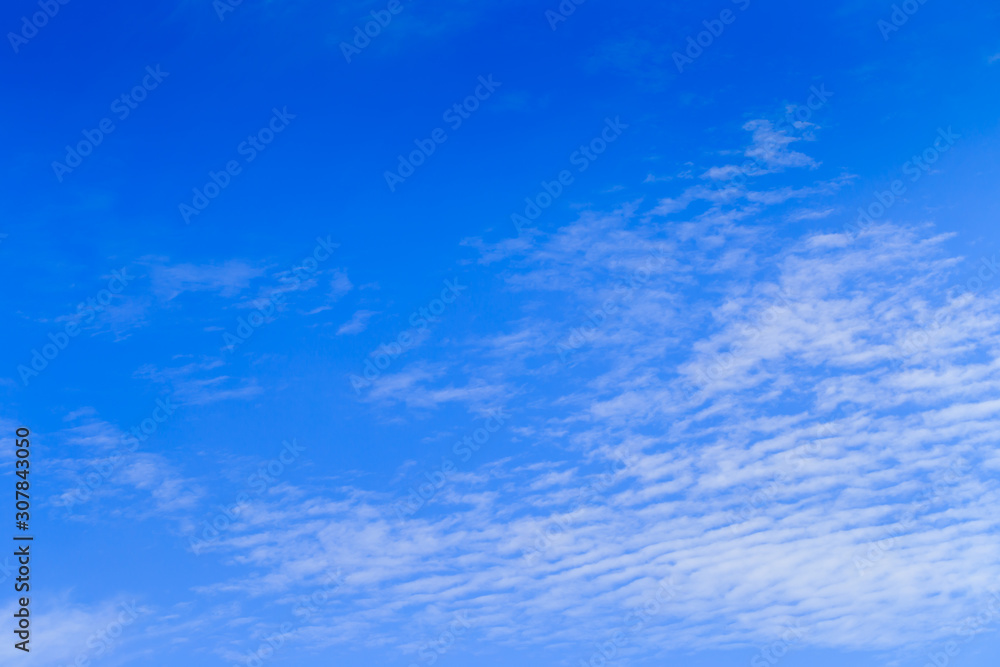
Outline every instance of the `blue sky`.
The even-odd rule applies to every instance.
[[[3,643],[3,664],[64,665],[661,665],[993,665],[1000,642],[1000,542],[995,509],[1000,491],[1000,276],[997,253],[1000,44],[997,7],[985,2],[600,2],[309,2],[16,2],[5,6],[3,216],[0,229],[5,314],[0,430],[11,445],[18,426],[32,430],[33,633],[30,656]],[[1,610],[13,627],[13,557],[0,558]],[[14,486],[14,449],[3,448],[2,483]]]

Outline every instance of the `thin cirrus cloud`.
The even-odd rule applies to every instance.
[[[394,510],[420,474],[405,475],[400,489],[282,485],[209,549],[248,568],[202,591],[223,601],[253,594],[291,601],[326,571],[344,573],[336,607],[322,610],[299,639],[310,646],[394,644],[413,651],[426,629],[465,613],[481,635],[514,646],[575,651],[621,626],[624,615],[651,597],[663,581],[672,581],[672,602],[625,651],[625,656],[760,644],[797,626],[803,645],[865,650],[896,649],[946,639],[964,617],[981,609],[1000,574],[997,505],[1000,457],[990,445],[1000,436],[999,296],[994,288],[958,293],[981,263],[950,255],[947,235],[885,223],[857,235],[835,230],[777,242],[767,228],[739,223],[759,206],[780,206],[793,198],[777,187],[773,197],[719,203],[686,223],[702,232],[658,224],[658,215],[629,205],[608,214],[585,212],[577,222],[536,238],[495,267],[508,289],[527,297],[499,334],[467,338],[455,353],[462,363],[430,366],[415,360],[372,390],[428,411],[456,401],[474,407],[503,407],[513,416],[492,452],[460,466],[417,516],[402,518]],[[814,162],[796,158],[784,166],[813,168]],[[701,289],[704,276],[714,276],[712,290]]]
[[[752,133],[752,143],[745,149],[744,154],[748,159],[754,162],[753,171],[755,175],[780,172],[790,168],[808,167],[815,170],[820,164],[808,155],[791,149],[791,145],[803,138],[794,136],[786,129],[777,129],[770,120],[756,119],[746,123],[742,128]],[[729,180],[745,172],[741,166],[732,165],[710,167],[702,175],[702,179],[717,180]]]
[[[628,463],[615,484],[591,498],[578,497],[597,476],[569,469],[558,477],[515,465],[505,467],[506,484],[471,470],[434,498],[438,514],[399,523],[390,516],[393,497],[361,489],[343,490],[337,497],[275,498],[215,548],[221,553],[240,554],[267,578],[228,582],[225,590],[295,590],[295,572],[345,571],[347,606],[318,620],[340,641],[397,637],[397,629],[444,609],[478,619],[481,627],[522,645],[572,644],[614,624],[664,577],[677,581],[677,611],[666,613],[633,650],[705,648],[764,641],[794,622],[805,629],[807,643],[848,648],[887,648],[945,637],[945,626],[975,609],[979,597],[1000,575],[995,517],[997,455],[977,448],[1000,434],[993,406],[1000,391],[1000,367],[967,361],[962,349],[973,342],[994,347],[1000,321],[986,312],[1000,304],[994,295],[956,304],[956,319],[940,337],[949,343],[922,351],[897,371],[886,370],[902,337],[922,327],[919,304],[902,313],[871,297],[892,297],[895,306],[919,300],[923,272],[942,272],[938,248],[900,229],[887,229],[844,247],[804,243],[783,252],[781,277],[760,290],[796,283],[801,287],[728,373],[685,401],[684,386],[745,323],[720,318],[698,355],[669,374],[668,352],[638,334],[677,325],[676,313],[649,311],[639,296],[614,326],[633,334],[596,340],[593,356],[608,360],[606,372],[560,401],[564,429],[549,436],[603,461],[622,455]],[[882,286],[846,301],[833,288],[838,281],[862,279],[905,264],[911,267],[910,283]],[[898,545],[861,575],[856,562],[889,530]],[[741,515],[745,500],[777,479],[781,484]],[[961,458],[965,476],[948,482],[943,474]],[[770,406],[787,394],[796,400],[782,415]],[[578,622],[571,627],[552,620],[572,611]],[[904,417],[896,413],[903,400],[917,407]],[[751,308],[757,294],[731,295]],[[906,511],[917,511],[911,526],[899,527]],[[546,545],[537,559],[524,560],[540,544]],[[937,548],[946,539],[954,549]]]
[[[371,318],[379,313],[375,311],[359,310],[354,313],[350,320],[346,322],[338,328],[337,335],[354,335],[359,334],[365,331]]]
[[[806,629],[806,643],[851,649],[896,647],[946,637],[944,626],[971,612],[1000,572],[994,512],[1000,457],[979,447],[1000,435],[994,407],[1000,395],[1000,365],[968,360],[969,345],[995,349],[1000,319],[990,313],[1000,301],[989,295],[932,307],[955,309],[955,317],[932,345],[892,368],[904,339],[922,329],[923,276],[944,271],[939,247],[899,228],[889,228],[856,240],[853,248],[805,242],[781,252],[782,273],[752,293],[730,293],[745,313],[770,290],[799,286],[741,355],[687,398],[717,354],[739,336],[745,322],[718,311],[705,313],[716,333],[685,344],[696,351],[686,362],[672,363],[673,350],[652,343],[659,330],[679,327],[679,313],[649,307],[668,291],[669,276],[657,276],[649,294],[635,297],[606,335],[595,339],[587,360],[606,367],[598,377],[571,390],[550,409],[562,428],[537,431],[536,442],[552,439],[592,462],[628,462],[611,486],[585,498],[579,493],[600,478],[570,467],[558,475],[510,463],[499,477],[472,466],[434,498],[432,514],[400,522],[391,516],[397,497],[356,488],[329,497],[313,488],[304,507],[300,495],[272,498],[215,551],[246,559],[265,579],[228,582],[228,593],[272,587],[275,595],[297,589],[295,572],[345,571],[347,605],[319,621],[338,642],[398,640],[410,625],[444,610],[478,619],[480,629],[521,645],[571,645],[615,624],[665,577],[677,582],[675,604],[633,649],[638,654],[667,648],[696,649],[765,641],[793,622]],[[911,273],[901,284],[878,282],[870,292],[845,299],[836,287],[846,281],[871,280],[908,265]],[[879,561],[858,569],[872,542],[894,534],[896,546]],[[578,620],[570,627],[552,620],[570,612]],[[745,500],[761,489],[769,490],[746,511]],[[957,481],[944,476],[952,464],[964,471]],[[916,518],[901,526],[906,511]],[[537,558],[524,558],[543,545]]]
[[[988,665],[1000,642],[1000,449],[1000,281],[989,167],[995,166],[997,43],[988,2],[973,15],[930,2],[909,20],[891,8],[796,3],[776,11],[750,0],[711,4],[348,0],[331,4],[232,2],[144,3],[142,13],[62,11],[44,26],[11,24],[17,39],[7,148],[12,193],[0,240],[8,281],[7,369],[0,432],[31,434],[30,477],[14,446],[0,449],[6,483],[30,487],[30,533],[39,547],[31,601],[33,667],[163,665],[508,666],[801,665]],[[0,556],[0,586],[12,586],[21,566],[13,549]],[[607,117],[629,126],[614,145],[598,130]],[[70,36],[102,35],[83,60]],[[197,224],[185,225],[177,202],[202,205]],[[125,603],[138,612],[134,622],[119,621]],[[0,600],[9,622],[20,604]],[[386,188],[386,169],[406,181]]]
[[[803,199],[832,194],[851,182],[854,176],[847,174],[824,180],[807,187],[784,187],[758,191],[749,189],[746,184],[746,178],[780,173],[790,169],[802,168],[819,169],[820,163],[807,155],[789,148],[796,142],[804,139],[794,135],[795,126],[776,128],[770,120],[758,119],[746,123],[742,128],[752,133],[751,142],[742,153],[749,159],[742,165],[731,165],[714,166],[704,170],[701,176],[702,180],[719,183],[716,185],[697,185],[687,188],[680,195],[661,199],[658,205],[651,211],[651,215],[666,215],[682,211],[695,202],[702,201],[715,206],[732,204],[742,199],[767,205],[779,204],[792,199]],[[734,182],[739,178],[743,180],[739,183]]]
[[[264,268],[239,260],[232,260],[219,264],[198,265],[187,263],[170,265],[162,261],[155,261],[146,259],[153,291],[164,300],[171,301],[184,292],[216,292],[227,298],[232,298],[248,288],[253,280],[265,274]]]

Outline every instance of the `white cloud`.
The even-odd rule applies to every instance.
[[[728,181],[742,174],[754,176],[781,172],[790,168],[817,168],[820,164],[806,154],[792,150],[789,146],[802,139],[790,135],[786,129],[777,129],[770,120],[756,119],[746,123],[742,128],[753,133],[751,143],[743,152],[748,160],[747,165],[728,165],[711,167],[702,174],[702,179]]]
[[[768,120],[754,120],[744,125],[744,129],[753,132],[751,145],[745,150],[748,161],[742,165],[713,166],[702,173],[702,180],[719,181],[719,185],[700,185],[689,187],[677,196],[662,199],[647,215],[652,216],[664,216],[683,211],[693,203],[699,201],[707,202],[715,208],[745,203],[742,213],[756,212],[752,205],[774,206],[798,199],[811,199],[821,196],[833,194],[853,180],[854,176],[846,174],[805,187],[781,187],[755,191],[747,187],[745,178],[740,182],[734,182],[737,177],[755,177],[781,172],[793,168],[817,168],[820,164],[807,155],[790,150],[789,146],[800,138],[789,135],[785,129],[776,130]]]
[[[330,282],[330,295],[333,300],[337,301],[351,291],[354,287],[347,275],[346,271],[338,269],[334,271],[334,275]]]
[[[653,247],[666,257],[576,352],[577,366],[560,365],[554,349],[524,343],[567,327],[565,312],[531,309],[503,335],[470,345],[467,355],[482,354],[472,377],[504,377],[527,388],[515,411],[514,451],[501,445],[452,477],[419,516],[400,522],[392,510],[393,497],[357,488],[272,499],[216,549],[239,558],[261,575],[229,581],[216,592],[296,591],[302,575],[342,567],[348,583],[340,603],[313,621],[316,644],[396,642],[408,647],[443,614],[465,612],[491,641],[521,646],[573,646],[607,634],[667,576],[677,582],[676,598],[629,650],[637,654],[759,644],[794,622],[804,628],[803,645],[858,649],[892,648],[941,639],[984,602],[985,591],[1000,581],[1000,546],[994,509],[1000,485],[983,467],[1000,435],[1000,362],[1000,299],[993,291],[951,300],[945,295],[957,265],[943,250],[947,239],[900,228],[882,228],[855,239],[833,235],[806,237],[762,258],[742,252],[727,283],[690,300],[691,278],[751,240],[727,223],[717,230],[728,242],[706,250],[651,226],[635,226],[633,210],[609,216],[587,215],[512,263],[505,280],[530,303],[546,294],[580,312],[607,299],[617,282],[640,274]],[[440,370],[417,368],[380,379],[385,393],[427,410],[468,392]],[[523,445],[562,448],[568,461],[538,468]],[[950,314],[921,347],[906,346],[940,311]],[[612,465],[616,455],[627,455],[629,464],[605,485],[599,467]],[[963,460],[962,475],[949,478],[948,467]],[[511,451],[521,452],[505,465],[494,464]]]
[[[753,132],[752,145],[745,150],[745,156],[763,165],[767,171],[771,173],[783,171],[788,168],[815,168],[820,165],[812,158],[805,154],[790,149],[790,145],[801,139],[791,136],[784,130],[776,129],[770,121],[758,119],[749,122],[744,125],[744,129]]]
[[[350,320],[339,327],[336,335],[355,335],[361,333],[367,329],[368,323],[372,316],[377,315],[379,312],[364,310],[360,310],[355,312]]]
[[[55,596],[50,596],[51,602],[47,605],[43,597],[32,597],[32,633],[30,647],[31,664],[40,667],[60,667],[71,664],[106,664],[112,667],[134,663],[136,655],[132,652],[137,642],[141,640],[152,610],[135,600],[128,598],[111,599],[87,606],[73,603],[65,592]],[[13,641],[5,642],[0,652],[5,664],[14,664],[26,654],[14,648]],[[7,603],[2,612],[6,618],[12,618],[17,608]]]
[[[803,209],[795,212],[789,215],[788,220],[791,222],[798,222],[808,220],[813,220],[822,219],[828,217],[837,210],[834,208],[822,208],[820,209]]]
[[[174,265],[170,265],[157,261],[148,264],[153,288],[159,297],[169,301],[186,292],[204,291],[217,292],[224,297],[231,298],[249,287],[252,280],[265,274],[265,270],[261,267],[237,260],[230,260],[221,264],[196,265],[187,263]]]
[[[981,611],[990,589],[1000,584],[998,441],[1000,434],[1000,301],[994,276],[968,293],[981,266],[951,255],[948,235],[886,224],[856,236],[825,232],[794,239],[753,217],[768,207],[808,198],[810,212],[830,213],[814,201],[849,182],[845,176],[802,186],[752,190],[737,185],[698,185],[644,212],[636,202],[607,214],[589,211],[566,227],[496,247],[472,239],[518,305],[495,331],[449,340],[449,354],[432,362],[410,349],[405,365],[384,371],[365,396],[390,418],[399,405],[421,416],[457,406],[473,413],[504,404],[512,422],[448,476],[405,472],[402,489],[444,479],[418,515],[401,519],[398,504],[406,495],[339,481],[276,486],[207,550],[234,566],[233,576],[198,592],[236,601],[258,597],[285,607],[339,568],[346,577],[335,601],[310,618],[297,639],[310,646],[414,647],[455,613],[467,614],[483,641],[519,648],[563,649],[570,663],[586,657],[594,640],[608,638],[628,614],[672,578],[675,596],[623,652],[625,656],[760,645],[797,623],[802,645],[846,650],[906,648],[949,637],[966,616]],[[753,143],[746,151],[768,174],[819,163],[789,148],[794,140],[763,121],[752,121]],[[709,211],[665,225],[657,216],[681,211],[697,199],[711,202]],[[262,626],[268,618],[241,613],[240,621]],[[455,462],[459,453],[447,446],[440,455]]]

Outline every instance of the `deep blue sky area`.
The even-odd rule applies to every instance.
[[[101,3],[13,0],[0,11],[3,159],[0,163],[0,298],[5,316],[0,374],[0,487],[15,486],[15,429],[31,434],[32,651],[16,650],[9,631],[18,604],[9,557],[0,557],[1,664],[74,665],[636,665],[993,665],[1000,610],[1000,545],[995,507],[1000,497],[1000,294],[997,290],[1000,151],[1000,8],[984,0],[814,3],[723,0],[690,3],[530,0],[503,2],[200,0]]]

